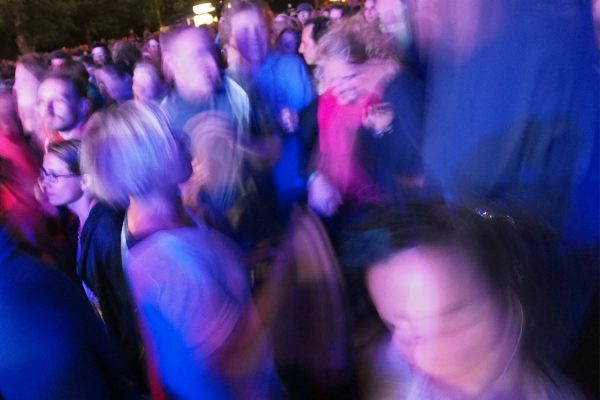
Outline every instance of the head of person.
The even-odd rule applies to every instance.
[[[53,71],[46,75],[40,85],[38,90],[37,107],[43,126],[53,131],[62,132],[68,132],[78,127],[87,117],[90,108],[90,104],[87,98],[87,88],[88,82],[83,80],[79,76],[67,72],[57,71]]]
[[[164,78],[158,67],[153,63],[149,61],[142,61],[136,65],[133,75],[133,95],[135,100],[160,102],[165,93],[166,88]]]
[[[81,163],[83,172],[88,175],[91,192],[106,203],[119,206],[127,206],[130,199],[141,199],[155,195],[167,195],[174,198],[178,192],[177,185],[187,180],[191,173],[191,164],[189,155],[183,143],[171,128],[168,120],[157,104],[129,101],[114,107],[100,111],[94,114],[86,126],[86,138],[82,147]]]
[[[316,17],[307,20],[304,25],[301,36],[301,41],[299,49],[299,53],[303,56],[307,65],[316,65],[317,48],[317,44],[320,39],[327,31],[329,27],[329,19],[325,17]]]
[[[296,30],[291,28],[287,28],[282,31],[279,36],[277,43],[277,48],[281,53],[286,54],[297,54],[299,49],[300,41],[300,33]]]
[[[304,27],[306,25],[306,21],[310,19],[312,17],[313,7],[308,3],[300,3],[297,7],[296,9],[297,13],[297,17],[300,22]]]
[[[50,58],[51,68],[54,69],[58,69],[62,64],[71,59],[68,54],[61,50],[55,50],[50,54]]]
[[[395,32],[399,24],[404,24],[404,4],[403,0],[375,0],[375,10],[378,16],[384,30],[390,32]]]
[[[266,56],[269,50],[269,41],[270,11],[266,5],[259,0],[239,0],[231,2],[231,8],[227,8],[223,14],[219,27],[219,32],[224,45],[231,47],[240,55],[240,60],[252,66],[260,65]]]
[[[476,396],[488,385],[504,373],[512,361],[518,362],[524,354],[523,345],[528,314],[524,307],[522,277],[527,275],[527,263],[531,259],[522,237],[515,228],[512,217],[487,211],[447,206],[408,215],[394,212],[380,213],[371,226],[353,239],[366,257],[363,261],[369,266],[366,277],[369,292],[377,311],[390,333],[392,346],[404,357],[411,366],[443,387],[461,388]]]
[[[93,60],[97,67],[101,67],[106,63],[111,62],[110,53],[107,46],[102,43],[94,43],[91,47],[91,52]]]
[[[368,23],[375,23],[378,19],[379,16],[377,11],[376,6],[375,0],[366,0],[364,1],[363,10],[363,15],[365,19]]]
[[[31,133],[36,131],[38,118],[36,107],[39,86],[48,68],[48,63],[43,57],[33,54],[29,54],[19,58],[16,63],[15,74],[13,89],[17,102],[17,107],[20,120],[25,132]]]
[[[129,40],[118,40],[112,47],[112,57],[114,64],[118,65],[122,65],[131,76],[133,73],[133,69],[138,62],[142,59],[142,52],[139,46],[136,42]]]
[[[275,42],[276,44],[282,32],[286,29],[291,28],[291,17],[284,13],[280,13],[275,16],[272,21],[271,26],[271,32],[274,44]]]
[[[128,71],[128,67],[121,63],[116,64],[106,63],[101,68],[97,68],[95,75],[98,87],[102,96],[107,103],[121,103],[133,98],[132,87],[132,77]]]
[[[331,6],[330,6],[328,15],[330,19],[332,22],[336,23],[342,20],[342,19],[350,14],[350,11],[348,5],[336,3]]]
[[[221,81],[220,71],[217,60],[216,49],[212,33],[205,27],[198,28],[182,26],[160,34],[160,43],[163,54],[163,71],[167,79],[171,80],[177,92],[184,100],[194,103],[202,101],[212,96],[219,86]]]
[[[45,193],[50,204],[57,206],[66,206],[80,199],[84,195],[82,174],[80,168],[80,154],[81,142],[78,140],[68,140],[60,142],[54,142],[49,144],[43,159],[43,165],[40,171],[40,179]]]
[[[362,17],[356,16],[333,25],[323,37],[319,40],[317,54],[317,63],[321,70],[324,87],[331,92],[339,104],[345,104],[354,103],[364,98],[373,88],[373,82],[376,77],[372,76],[370,67],[374,60],[391,60],[395,58],[395,54],[385,37],[374,25],[366,23]]]
[[[142,57],[148,58],[152,60],[158,64],[160,64],[161,60],[161,50],[158,38],[154,36],[149,36],[146,40],[142,49]]]

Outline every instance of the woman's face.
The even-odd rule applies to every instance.
[[[325,60],[319,64],[321,69],[323,80],[326,90],[330,90],[340,104],[345,104],[354,103],[360,100],[366,95],[366,91],[362,81],[362,67],[357,64],[352,64],[338,58],[333,58]]]
[[[454,249],[424,246],[401,251],[370,269],[367,277],[369,291],[380,316],[390,330],[394,346],[412,366],[434,379],[449,384],[464,382],[477,371],[493,370],[499,366],[491,361],[489,355],[494,353],[506,333],[506,320],[484,285],[473,275],[474,268],[470,259]]]
[[[50,153],[46,153],[43,160],[43,164],[41,176],[43,189],[51,205],[58,206],[68,205],[81,198],[83,194],[82,185],[82,179],[80,175],[74,175],[69,169],[67,163],[62,160],[55,155]]]

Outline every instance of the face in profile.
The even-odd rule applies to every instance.
[[[312,32],[314,27],[315,26],[311,24],[303,28],[301,36],[301,43],[299,49],[299,53],[301,53],[304,58],[307,65],[316,65],[316,52],[317,46],[315,42],[312,37]]]
[[[42,82],[38,90],[38,95],[37,106],[39,115],[44,126],[54,131],[68,131],[74,129],[80,121],[81,115],[81,105],[74,88],[66,80],[50,78]]]
[[[188,29],[180,34],[173,42],[169,51],[165,56],[165,60],[166,66],[174,81],[178,93],[186,100],[192,102],[197,102],[209,97],[213,94],[220,83],[220,75],[219,70],[213,49],[208,35],[198,30],[192,29]]]
[[[388,259],[377,264],[369,270],[367,279],[369,291],[379,314],[391,333],[393,345],[413,367],[430,377],[448,384],[467,383],[475,373],[487,370],[502,369],[506,364],[506,360],[496,363],[494,353],[502,348],[510,325],[491,295],[489,289],[475,275],[473,261],[454,248],[426,246],[421,246],[400,251]],[[514,341],[507,346],[514,349]]]
[[[53,206],[61,206],[70,204],[81,198],[83,194],[82,185],[82,179],[80,175],[75,175],[70,171],[67,163],[52,153],[46,153],[43,160],[43,166],[40,173],[41,183],[48,200]]]
[[[340,105],[355,103],[363,98],[366,94],[365,84],[363,84],[362,69],[360,65],[349,63],[339,58],[330,58],[320,62],[321,71],[325,88],[331,92]]]
[[[256,65],[261,63],[265,57],[268,51],[268,47],[269,33],[267,23],[257,10],[250,9],[235,14],[231,16],[232,36],[233,45],[234,45],[243,59],[252,65]]]

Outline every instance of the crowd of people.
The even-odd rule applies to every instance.
[[[13,85],[0,94],[0,396],[6,399],[490,399],[581,399],[598,395],[597,301],[600,253],[599,78],[591,8],[587,2],[555,2],[370,0],[354,7],[340,2],[319,10],[305,2],[277,16],[260,0],[233,0],[224,7],[217,27],[174,25],[144,39],[91,44],[89,54],[24,54],[16,62]]]

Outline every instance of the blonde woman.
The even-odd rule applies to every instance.
[[[191,172],[190,158],[178,137],[174,135],[165,116],[156,105],[128,102],[95,115],[88,125],[89,140],[84,143],[82,151],[83,170],[90,175],[90,184],[97,196],[110,204],[128,206],[122,233],[122,250],[126,276],[132,292],[148,354],[151,385],[154,396],[168,395],[177,398],[223,398],[255,395],[261,382],[250,377],[255,371],[232,377],[225,360],[230,358],[232,344],[243,317],[251,317],[249,285],[237,252],[221,236],[187,214],[180,199],[178,185],[187,180]]]

